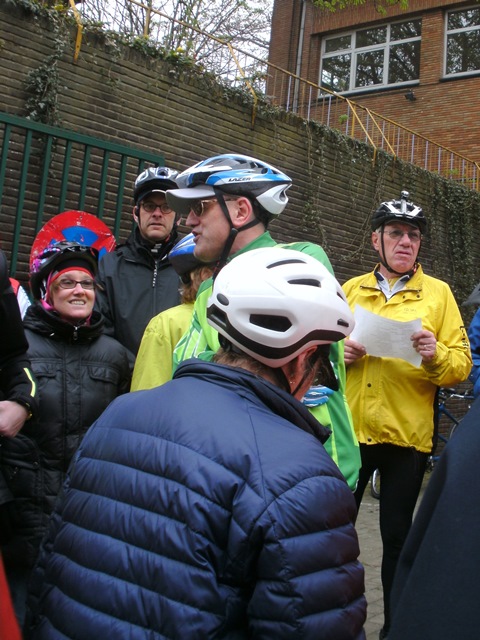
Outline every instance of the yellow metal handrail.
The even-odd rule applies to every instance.
[[[75,0],[69,0],[69,4],[74,14],[75,19],[77,26],[77,32],[75,45],[74,52],[74,63],[76,63],[80,52],[83,32],[83,25],[81,16],[76,6]]]

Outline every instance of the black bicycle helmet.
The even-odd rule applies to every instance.
[[[387,223],[395,221],[402,222],[418,227],[422,234],[426,232],[427,226],[427,222],[421,207],[408,200],[409,196],[409,192],[403,190],[399,200],[395,200],[382,202],[372,217],[371,223],[372,231],[376,231],[379,227],[383,227]]]
[[[146,196],[157,191],[163,194],[168,190],[177,188],[175,180],[179,172],[166,167],[150,167],[146,169],[136,178],[134,188],[134,199],[135,205],[139,204]]]
[[[72,269],[79,267],[87,269],[95,276],[97,272],[98,262],[98,251],[92,247],[73,242],[65,241],[61,241],[53,244],[42,250],[39,254],[30,256],[30,285],[33,297],[36,299],[43,299],[47,292],[47,281],[50,274],[55,270],[59,270],[71,266]]]

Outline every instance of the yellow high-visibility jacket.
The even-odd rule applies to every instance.
[[[472,364],[469,342],[459,309],[449,286],[445,282],[424,274],[419,264],[417,270],[404,289],[395,294],[388,300],[380,289],[374,272],[355,277],[344,284],[343,288],[353,312],[358,305],[371,312],[383,317],[399,321],[408,321],[421,318],[423,329],[430,330],[438,340],[436,355],[432,361],[417,367],[402,359],[366,356],[349,365],[347,369],[346,395],[352,412],[355,429],[359,443],[370,444],[387,443],[416,449],[427,454],[431,451],[434,426],[434,404],[437,387],[457,385],[468,377]]]
[[[153,317],[145,329],[136,359],[132,378],[131,391],[150,389],[161,385],[172,379],[172,359],[174,347],[190,325],[194,306],[194,302],[181,304],[166,310]]]

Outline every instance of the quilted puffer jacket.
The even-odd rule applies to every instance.
[[[38,385],[39,408],[38,415],[25,423],[20,433],[14,438],[4,438],[0,447],[0,469],[14,499],[0,514],[0,527],[4,544],[2,551],[7,565],[33,566],[43,534],[56,497],[63,483],[69,463],[87,430],[112,400],[129,389],[130,374],[127,350],[113,339],[102,334],[103,321],[98,313],[93,313],[91,323],[77,328],[49,312],[38,303],[28,309],[24,323],[26,336],[29,344],[28,354]],[[7,541],[6,530],[10,535]]]
[[[354,525],[356,510],[351,491],[321,442],[328,434],[296,399],[263,379],[240,369],[189,359],[178,368],[174,380],[154,389],[127,394],[113,402],[90,430],[74,458],[62,501],[58,503],[33,576],[30,625],[33,639],[59,639],[126,638],[133,640],[236,638],[301,639],[364,639],[363,625],[366,613],[363,566],[358,562],[359,547]]]

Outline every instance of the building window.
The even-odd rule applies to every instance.
[[[322,87],[340,93],[362,89],[399,84],[418,80],[420,67],[421,19],[416,19],[377,27],[373,27],[324,38],[322,45],[322,62],[320,74],[320,83]]]
[[[476,72],[480,71],[480,8],[465,9],[452,11],[447,12],[446,41],[446,75],[454,75],[463,73]]]

